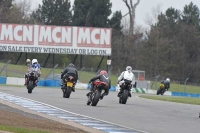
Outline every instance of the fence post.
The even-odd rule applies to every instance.
[[[52,68],[48,75],[44,78],[46,79],[52,72],[53,70],[53,80],[54,78],[54,72],[56,67],[57,69],[58,65],[57,63],[54,67],[55,68]]]
[[[82,67],[82,69],[80,69],[78,77],[80,78],[76,80],[79,80],[80,83],[81,74],[81,70],[82,72],[85,68],[86,67]]]
[[[156,82],[156,90],[157,88],[157,80],[160,76],[161,75],[157,75],[155,78],[155,79],[152,84],[150,90],[153,86],[154,82]]]
[[[6,67],[6,76],[8,76],[7,71],[7,66],[11,61],[10,59],[3,67],[0,71],[0,76],[1,74],[5,67]]]
[[[188,78],[187,78],[184,83],[184,94],[186,90],[186,82],[190,79]]]

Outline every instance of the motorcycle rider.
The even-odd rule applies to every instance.
[[[92,78],[89,82],[90,84],[91,82],[90,92],[86,94],[88,95],[85,96],[89,96],[94,90],[93,91],[94,87],[94,81],[98,80],[102,82],[106,83],[106,85],[104,89],[104,93],[100,96],[101,101],[102,100],[104,96],[109,94],[109,90],[111,86],[111,82],[107,72],[105,70],[101,70],[98,76]]]
[[[40,64],[39,64],[37,59],[33,59],[32,61],[32,65],[30,65],[30,59],[27,59],[26,64],[27,62],[27,67],[28,71],[30,71],[34,70],[36,73],[36,78],[34,82],[34,85],[37,86],[37,84],[39,81],[38,82],[38,77],[40,77],[41,73],[41,69]],[[26,73],[25,76],[25,85],[27,85],[28,81],[28,73]]]
[[[167,77],[165,81],[164,79],[161,83],[162,85],[163,83],[167,92],[170,87],[170,79],[168,78]]]
[[[125,82],[123,81],[127,81],[131,82],[131,86],[133,86],[135,83],[135,77],[133,73],[132,72],[132,67],[131,66],[127,66],[126,69],[126,71],[123,71],[119,77],[118,78],[118,83],[120,87],[120,90],[117,96],[119,97],[122,93],[122,89],[121,88],[122,86],[121,85]],[[131,89],[130,89],[128,96],[131,97],[131,91],[130,93]]]
[[[77,70],[74,65],[73,63],[70,63],[65,69],[62,73],[61,76],[62,82],[61,87],[62,85],[61,89],[63,90],[63,86],[65,81],[64,82],[65,78],[66,77],[72,76],[74,78],[75,82],[74,87],[73,85],[72,91],[75,92],[75,86],[77,82],[78,78],[78,74]]]

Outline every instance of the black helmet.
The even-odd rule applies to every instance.
[[[71,63],[67,66],[70,67],[74,67],[74,65],[75,64]]]

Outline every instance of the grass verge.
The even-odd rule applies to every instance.
[[[141,95],[138,97],[144,98],[156,100],[166,101],[180,103],[189,104],[200,105],[200,98],[196,98],[186,97],[179,97],[165,96],[155,96],[151,95],[153,96],[149,95]]]
[[[28,129],[24,128],[14,127],[2,125],[0,125],[0,130],[2,131],[6,131],[16,133],[52,133],[50,132],[39,130]]]

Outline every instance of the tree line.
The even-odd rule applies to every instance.
[[[170,7],[164,12],[157,12],[156,23],[150,24],[150,29],[145,31],[138,30],[136,25],[133,32],[125,27],[131,23],[123,21],[123,17],[121,11],[112,12],[112,4],[110,0],[75,0],[73,4],[68,0],[43,0],[41,5],[33,11],[30,10],[30,0],[28,3],[26,0],[18,2],[14,0],[0,0],[0,23],[36,24],[64,26],[77,26],[96,27],[111,28],[113,29],[112,42],[112,56],[110,57],[112,60],[112,75],[124,70],[127,65],[131,65],[135,70],[145,70],[147,78],[154,77],[158,75],[165,77],[169,77],[173,80],[178,80],[182,81],[187,78],[194,82],[199,82],[200,78],[198,73],[200,61],[200,42],[200,11],[197,5],[196,5],[191,2],[185,5],[182,10],[180,10]],[[84,55],[77,58],[75,65],[79,68],[79,60],[83,58],[83,67],[96,69],[101,59],[99,56],[88,56]],[[65,63],[66,65],[74,59],[76,55],[55,55],[56,62],[61,66]],[[0,52],[2,59],[10,59],[14,60],[18,57],[19,53]],[[29,58],[38,58],[41,64],[45,62],[48,54],[30,54]],[[100,69],[106,69],[106,62],[107,58],[104,58]],[[130,10],[134,15],[138,11],[134,9]],[[24,63],[25,57],[22,57],[22,59],[19,63]],[[127,4],[127,0],[122,0]],[[134,19],[129,22],[134,23]],[[49,66],[52,67],[50,62],[49,60]],[[135,5],[140,3],[138,1]]]

